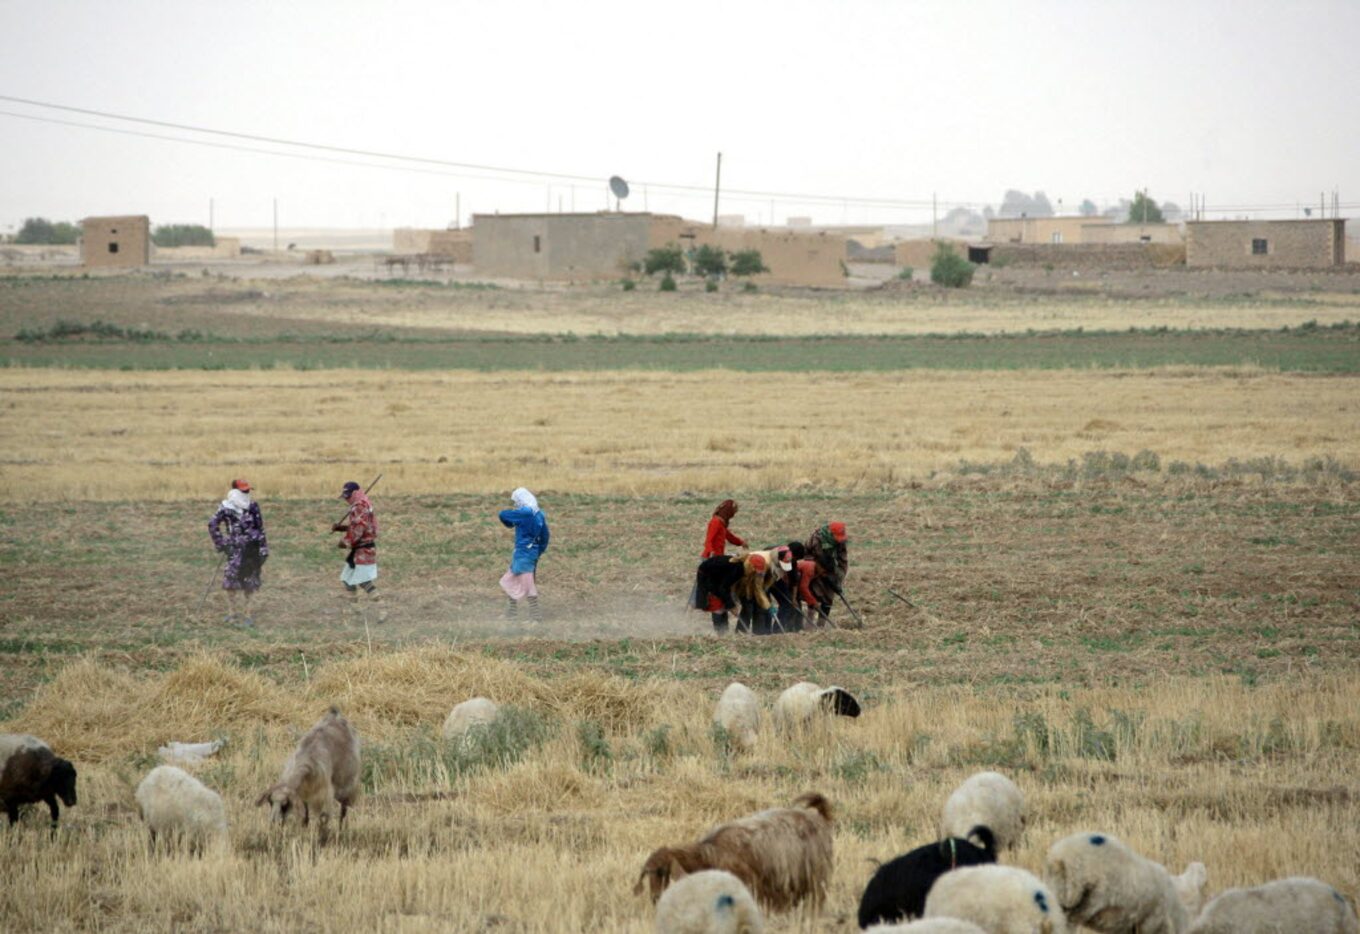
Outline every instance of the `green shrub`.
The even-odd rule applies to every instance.
[[[79,226],[66,222],[53,222],[41,217],[26,218],[16,237],[15,243],[25,244],[73,245],[78,242],[80,230]]]
[[[743,283],[742,291],[746,293],[753,293],[759,290],[755,282],[749,280]]]
[[[659,284],[659,291],[666,292],[673,292],[677,290],[677,285],[675,279],[668,271]]]
[[[683,252],[678,246],[672,244],[666,246],[649,250],[644,261],[644,272],[648,277],[660,272],[666,273],[668,278],[674,274],[683,274],[686,270],[685,260]]]
[[[589,772],[609,771],[613,760],[613,751],[604,733],[603,727],[596,721],[580,721],[577,728],[577,737],[580,748],[582,770]]]
[[[931,268],[931,282],[950,288],[965,288],[971,283],[975,269],[974,265],[958,255],[950,244],[941,242],[933,258]]]
[[[698,247],[692,255],[692,267],[695,274],[705,278],[719,278],[727,274],[728,270],[727,255],[722,249],[705,244]]]
[[[769,269],[763,262],[763,258],[759,250],[750,249],[735,252],[731,254],[730,274],[739,277],[748,277],[763,273],[769,273]]]
[[[719,285],[717,280],[713,278],[708,278],[705,282],[705,292],[712,293],[719,291]]]
[[[914,270],[912,267],[907,266],[899,270],[896,277],[900,280],[909,281],[913,278]]]
[[[152,242],[159,247],[200,246],[215,247],[215,237],[211,230],[201,225],[178,224],[157,226],[152,233]]]
[[[632,278],[627,278],[622,280],[621,285],[623,291],[633,291],[636,287],[636,283]]]

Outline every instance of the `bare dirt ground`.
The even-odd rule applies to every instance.
[[[695,283],[687,283],[679,294],[662,294],[646,281],[633,293],[609,284],[533,288],[463,279],[374,281],[346,275],[357,266],[274,266],[285,277],[238,276],[204,268],[194,275],[169,270],[116,275],[37,277],[0,273],[0,334],[50,326],[60,320],[103,321],[176,333],[188,328],[228,336],[359,334],[393,330],[411,334],[604,335],[694,334],[760,336],[998,333],[1076,329],[1126,331],[1130,328],[1278,328],[1313,321],[1323,326],[1360,319],[1360,275],[1331,274],[1176,272],[1138,278],[1116,277],[1108,292],[1018,270],[1000,270],[1013,280],[960,291],[913,283],[894,284],[877,291],[843,292],[783,289],[746,294],[733,287],[708,295]]]

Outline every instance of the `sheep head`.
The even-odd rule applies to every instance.
[[[652,853],[648,858],[633,889],[635,895],[642,894],[645,882],[651,898],[654,903],[669,885],[688,874],[681,862],[679,850],[668,847],[661,847]]]
[[[294,789],[283,783],[279,783],[264,792],[256,802],[256,806],[262,806],[269,805],[271,809],[271,823],[283,823],[291,813],[302,810],[303,804],[300,797]]]
[[[72,763],[62,758],[57,758],[53,764],[49,779],[52,789],[67,807],[75,806],[77,802],[77,795],[76,786],[77,772]]]

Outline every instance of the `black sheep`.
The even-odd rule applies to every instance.
[[[865,929],[876,923],[893,923],[923,916],[927,896],[933,884],[939,877],[955,868],[996,862],[996,843],[992,833],[986,826],[976,826],[969,833],[969,837],[978,839],[982,845],[976,845],[968,839],[954,837],[921,846],[879,866],[863,892],[858,914],[859,928]]]
[[[53,827],[59,823],[58,797],[68,808],[77,804],[76,770],[70,762],[55,755],[48,746],[35,738],[9,735],[0,737],[0,802],[11,824],[18,822],[20,805],[44,801],[48,806]]]

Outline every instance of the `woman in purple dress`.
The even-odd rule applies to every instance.
[[[259,505],[251,500],[251,485],[245,479],[235,479],[227,496],[207,525],[215,548],[227,557],[221,585],[227,594],[229,609],[226,621],[230,624],[238,621],[247,628],[254,625],[250,608],[250,598],[259,589],[261,568],[268,555],[268,546]],[[244,600],[244,614],[237,614],[237,594]]]

